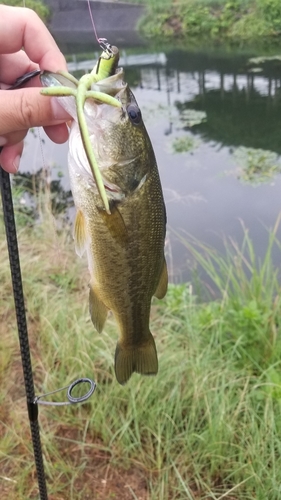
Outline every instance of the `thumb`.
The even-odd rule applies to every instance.
[[[26,130],[32,127],[55,125],[66,121],[71,118],[58,103],[56,98],[41,95],[40,92],[41,89],[36,87],[13,90],[0,90],[0,136],[6,136],[14,132]]]

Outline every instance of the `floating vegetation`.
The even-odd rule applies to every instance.
[[[280,158],[276,153],[267,150],[242,147],[242,146],[234,150],[233,155],[238,166],[238,178],[244,182],[256,185],[267,182],[271,182],[275,175],[281,172],[281,165]]]
[[[198,146],[200,142],[192,137],[187,135],[185,136],[177,137],[173,140],[172,145],[172,149],[173,153],[185,153],[193,151]]]
[[[182,109],[181,112],[181,121],[184,121],[184,127],[192,127],[200,124],[207,121],[207,115],[205,111],[198,111],[194,109]],[[179,107],[178,105],[178,109],[180,109]]]

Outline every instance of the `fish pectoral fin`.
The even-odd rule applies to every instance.
[[[89,308],[91,319],[97,331],[100,333],[102,332],[104,325],[105,322],[107,317],[108,309],[102,301],[98,296],[97,290],[92,286],[90,284],[89,301]]]
[[[164,259],[163,265],[160,277],[156,290],[154,294],[158,299],[163,299],[166,294],[168,286],[168,277],[167,266],[165,258]]]
[[[100,213],[109,232],[116,242],[117,242],[122,246],[126,246],[128,239],[128,232],[123,218],[117,206],[113,205],[114,206],[110,206],[111,213],[110,215],[105,212],[105,210],[101,210]]]
[[[121,385],[125,384],[129,379],[134,371],[143,375],[156,375],[158,371],[158,362],[156,348],[154,339],[151,333],[149,331],[149,336],[143,344],[128,347],[120,342],[117,343],[115,355],[115,372],[117,380]]]
[[[83,254],[86,248],[87,242],[86,223],[85,218],[81,210],[78,210],[76,216],[74,226],[74,233],[75,249],[78,256],[82,257]]]

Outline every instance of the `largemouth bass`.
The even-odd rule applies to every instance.
[[[68,159],[71,187],[77,212],[74,228],[75,249],[80,257],[86,250],[90,274],[89,308],[92,321],[98,332],[102,331],[109,310],[113,312],[119,327],[120,334],[115,353],[115,371],[117,380],[121,384],[126,383],[133,372],[148,375],[157,374],[158,364],[155,342],[149,327],[149,322],[152,297],[162,298],[166,295],[168,277],[164,251],[166,224],[166,214],[162,190],[154,152],[135,97],[126,83],[123,69],[114,67],[111,71],[111,75],[103,78],[92,85],[92,89],[114,97],[122,104],[119,108],[93,99],[86,100],[84,110],[90,141],[102,178],[109,204],[110,214],[105,210],[98,192],[82,141],[78,123],[74,97],[60,97],[59,102],[73,117],[69,141],[69,155]],[[46,85],[76,85],[65,78],[57,77],[58,84],[51,75],[42,80]]]

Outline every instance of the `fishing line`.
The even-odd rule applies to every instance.
[[[89,13],[93,28],[96,39],[99,44],[102,41],[106,40],[106,39],[98,37],[96,28],[93,16],[91,9],[90,2],[90,0],[87,0]]]
[[[93,28],[96,40],[99,44],[103,51],[104,50],[105,50],[111,53],[111,46],[108,42],[106,38],[99,38],[97,32],[90,4],[90,0],[87,0],[89,13]]]

